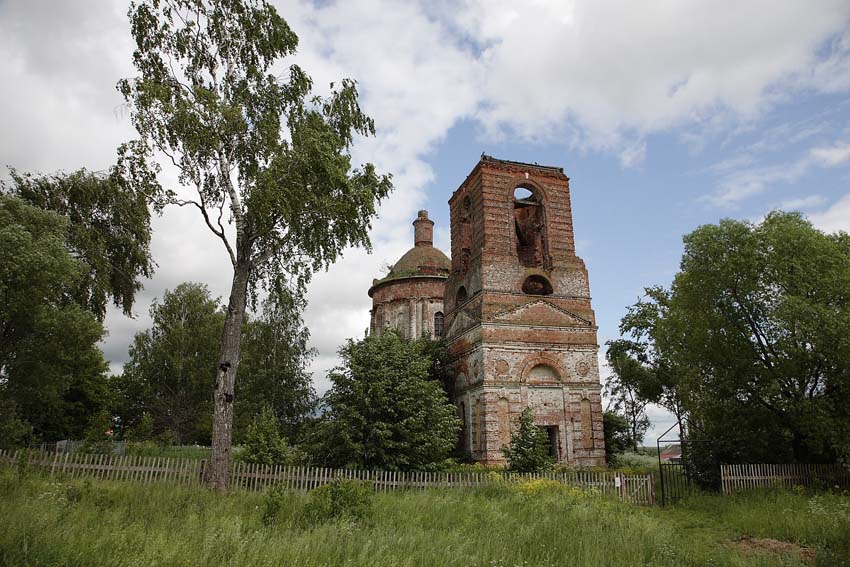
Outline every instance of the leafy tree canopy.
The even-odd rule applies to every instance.
[[[603,422],[605,439],[606,459],[608,463],[612,463],[616,455],[620,455],[634,446],[631,435],[631,428],[628,420],[622,415],[616,412],[607,410],[603,412]]]
[[[663,402],[687,421],[693,459],[700,459],[704,470],[718,462],[819,461],[850,458],[850,447],[844,434],[850,427],[850,414],[846,401],[850,392],[850,290],[850,235],[821,233],[797,213],[772,212],[759,224],[729,220],[701,227],[685,237],[685,250],[680,269],[670,289],[648,288],[646,299],[633,306],[622,322],[621,331],[629,337],[619,346],[647,371],[639,387],[646,397]]]
[[[605,393],[609,400],[609,407],[625,419],[629,427],[629,447],[636,452],[650,424],[646,409],[650,402],[644,391],[652,382],[654,377],[649,369],[623,351],[623,344],[619,342],[608,342],[609,349],[606,354],[609,366],[612,372],[605,385]]]
[[[70,174],[40,175],[22,174],[12,168],[10,192],[41,209],[55,212],[68,220],[66,242],[73,256],[83,267],[73,292],[74,299],[83,307],[90,310],[102,321],[110,298],[115,305],[122,308],[125,314],[130,316],[135,294],[142,287],[140,279],[151,277],[154,265],[150,253],[150,216],[145,191],[134,189],[116,174],[100,175],[82,169]]]
[[[254,417],[246,432],[239,457],[244,462],[267,465],[280,464],[288,464],[290,451],[285,438],[281,433],[278,421],[274,413],[269,406],[265,406]]]
[[[290,282],[300,293],[314,270],[329,266],[347,246],[369,246],[368,230],[378,201],[391,191],[390,177],[377,173],[372,163],[352,168],[350,149],[356,136],[374,135],[374,122],[360,110],[355,82],[345,78],[325,97],[313,95],[311,78],[298,66],[275,67],[279,60],[295,53],[299,38],[266,0],[144,0],[132,3],[129,14],[136,49],[132,59],[139,76],[120,81],[117,87],[127,102],[139,139],[120,146],[118,171],[134,188],[154,184],[160,169],[154,159],[155,151],[177,168],[182,188],[160,188],[152,197],[158,206],[169,204],[193,207],[229,254],[233,276],[217,370],[212,454],[208,482],[217,488],[226,489],[231,447],[234,393],[241,350],[241,329],[247,299],[261,281],[272,286]],[[232,223],[233,231],[225,230],[225,223]]]
[[[125,364],[123,375],[115,380],[119,393],[122,427],[129,428],[139,425],[145,414],[151,417],[153,436],[169,432],[181,443],[208,443],[210,438],[212,403],[213,364],[217,357],[224,316],[218,299],[213,298],[205,284],[184,283],[164,293],[161,303],[154,299],[150,308],[152,328],[137,334],[130,348],[130,360]]]
[[[315,408],[316,397],[312,385],[312,375],[307,369],[316,351],[308,346],[310,334],[303,322],[302,313],[307,304],[302,297],[285,288],[273,291],[264,302],[260,315],[243,326],[243,347],[240,373],[241,377],[236,390],[235,431],[238,440],[246,429],[252,418],[268,407],[279,423],[285,436],[291,439],[296,437],[303,422]]]
[[[408,470],[419,469],[446,460],[456,445],[460,422],[440,383],[429,378],[430,359],[423,354],[421,341],[406,341],[393,332],[386,332],[379,336],[370,336],[356,342],[351,340],[339,351],[344,363],[329,374],[332,387],[323,399],[325,413],[311,434],[310,450],[315,460],[327,466],[341,467],[348,466],[392,470]]]
[[[109,399],[106,377],[107,366],[97,345],[104,335],[103,327],[93,314],[72,301],[84,269],[69,253],[66,240],[68,221],[60,215],[39,209],[14,196],[0,195],[0,397],[5,399],[4,412],[29,427],[37,438],[50,441],[65,438],[81,438],[90,418],[108,405]]]
[[[113,380],[123,434],[140,440],[171,438],[180,443],[209,443],[211,426],[213,366],[218,356],[225,316],[219,299],[212,297],[205,284],[184,283],[164,294],[162,301],[154,301],[149,309],[153,327],[136,336],[130,348],[130,359],[125,365],[123,374]],[[243,326],[245,361],[237,395],[238,418],[235,422],[237,438],[242,439],[255,416],[267,407],[281,424],[285,435],[293,435],[313,408],[315,396],[307,369],[314,352],[306,345],[310,334],[303,326],[301,314],[303,303],[284,292],[268,297],[257,319],[246,322]]]

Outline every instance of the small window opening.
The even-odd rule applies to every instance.
[[[434,316],[434,333],[435,337],[442,337],[444,332],[444,314],[441,312],[436,312]]]
[[[523,283],[522,288],[523,293],[531,295],[548,295],[553,293],[553,288],[550,282],[545,277],[538,275],[534,275],[527,277]]]

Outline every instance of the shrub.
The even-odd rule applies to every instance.
[[[520,417],[520,427],[511,434],[511,447],[503,447],[503,452],[508,463],[509,470],[517,472],[538,472],[550,468],[555,460],[549,454],[549,441],[547,433],[541,428],[534,424],[533,414],[530,408],[525,408]]]
[[[287,514],[289,517],[296,516],[300,507],[300,500],[296,494],[282,485],[274,485],[266,494],[264,500],[262,521],[266,525],[273,525],[282,521]]]
[[[281,434],[278,420],[270,407],[266,404],[255,417],[247,430],[238,459],[245,462],[268,465],[277,464],[289,464],[290,452],[285,439]]]
[[[144,412],[140,420],[135,424],[129,427],[124,438],[128,441],[135,442],[147,442],[154,438],[154,424],[152,415],[148,412]]]
[[[111,415],[105,410],[93,416],[89,423],[81,451],[85,453],[94,454],[111,454],[113,451],[113,441],[112,437],[113,433]]]
[[[335,480],[310,492],[301,512],[301,520],[303,524],[312,526],[331,521],[344,520],[355,522],[363,522],[369,518],[372,506],[371,499],[372,492],[370,487],[363,482],[344,479],[335,479]]]
[[[74,483],[68,484],[65,490],[65,498],[68,504],[77,504],[92,494],[92,484],[91,479],[87,479],[81,483]]]

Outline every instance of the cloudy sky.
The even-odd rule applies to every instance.
[[[297,60],[321,86],[348,76],[359,80],[362,106],[377,121],[378,137],[357,143],[355,157],[394,174],[396,191],[382,207],[372,233],[373,255],[355,249],[311,284],[306,318],[319,354],[313,368],[317,390],[325,390],[324,372],[335,363],[335,351],[346,337],[362,336],[368,325],[368,287],[383,265],[394,261],[412,244],[412,220],[417,209],[427,208],[435,220],[437,245],[448,251],[447,200],[483,152],[502,158],[562,166],[570,177],[578,252],[588,264],[601,344],[617,335],[617,326],[626,306],[636,302],[645,286],[669,283],[679,264],[682,234],[725,217],[757,220],[772,209],[801,210],[823,230],[850,230],[850,7],[848,0],[774,1],[547,1],[404,1],[361,0],[274,3],[301,39]],[[25,171],[102,170],[114,163],[116,145],[135,136],[114,83],[133,74],[126,2],[107,0],[0,0],[0,165]],[[227,256],[191,210],[170,210],[155,221],[154,253],[159,269],[140,296],[132,320],[113,310],[106,319],[110,335],[102,347],[116,372],[120,370],[133,334],[147,327],[149,301],[183,281],[201,281],[224,298],[229,287]],[[653,410],[656,429],[665,428],[665,415]]]

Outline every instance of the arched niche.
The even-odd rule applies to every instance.
[[[522,287],[523,293],[530,295],[549,295],[553,293],[553,287],[547,278],[541,275],[536,274],[527,277],[524,281]]]
[[[558,371],[550,365],[545,363],[537,364],[530,369],[526,380],[528,384],[553,383],[560,381],[560,377]]]
[[[520,375],[520,379],[522,383],[529,384],[549,382],[549,383],[565,381],[567,375],[563,367],[557,358],[546,353],[541,353],[530,356],[524,361]]]
[[[468,298],[468,294],[465,286],[460,286],[456,292],[455,307],[456,307],[466,302]]]

